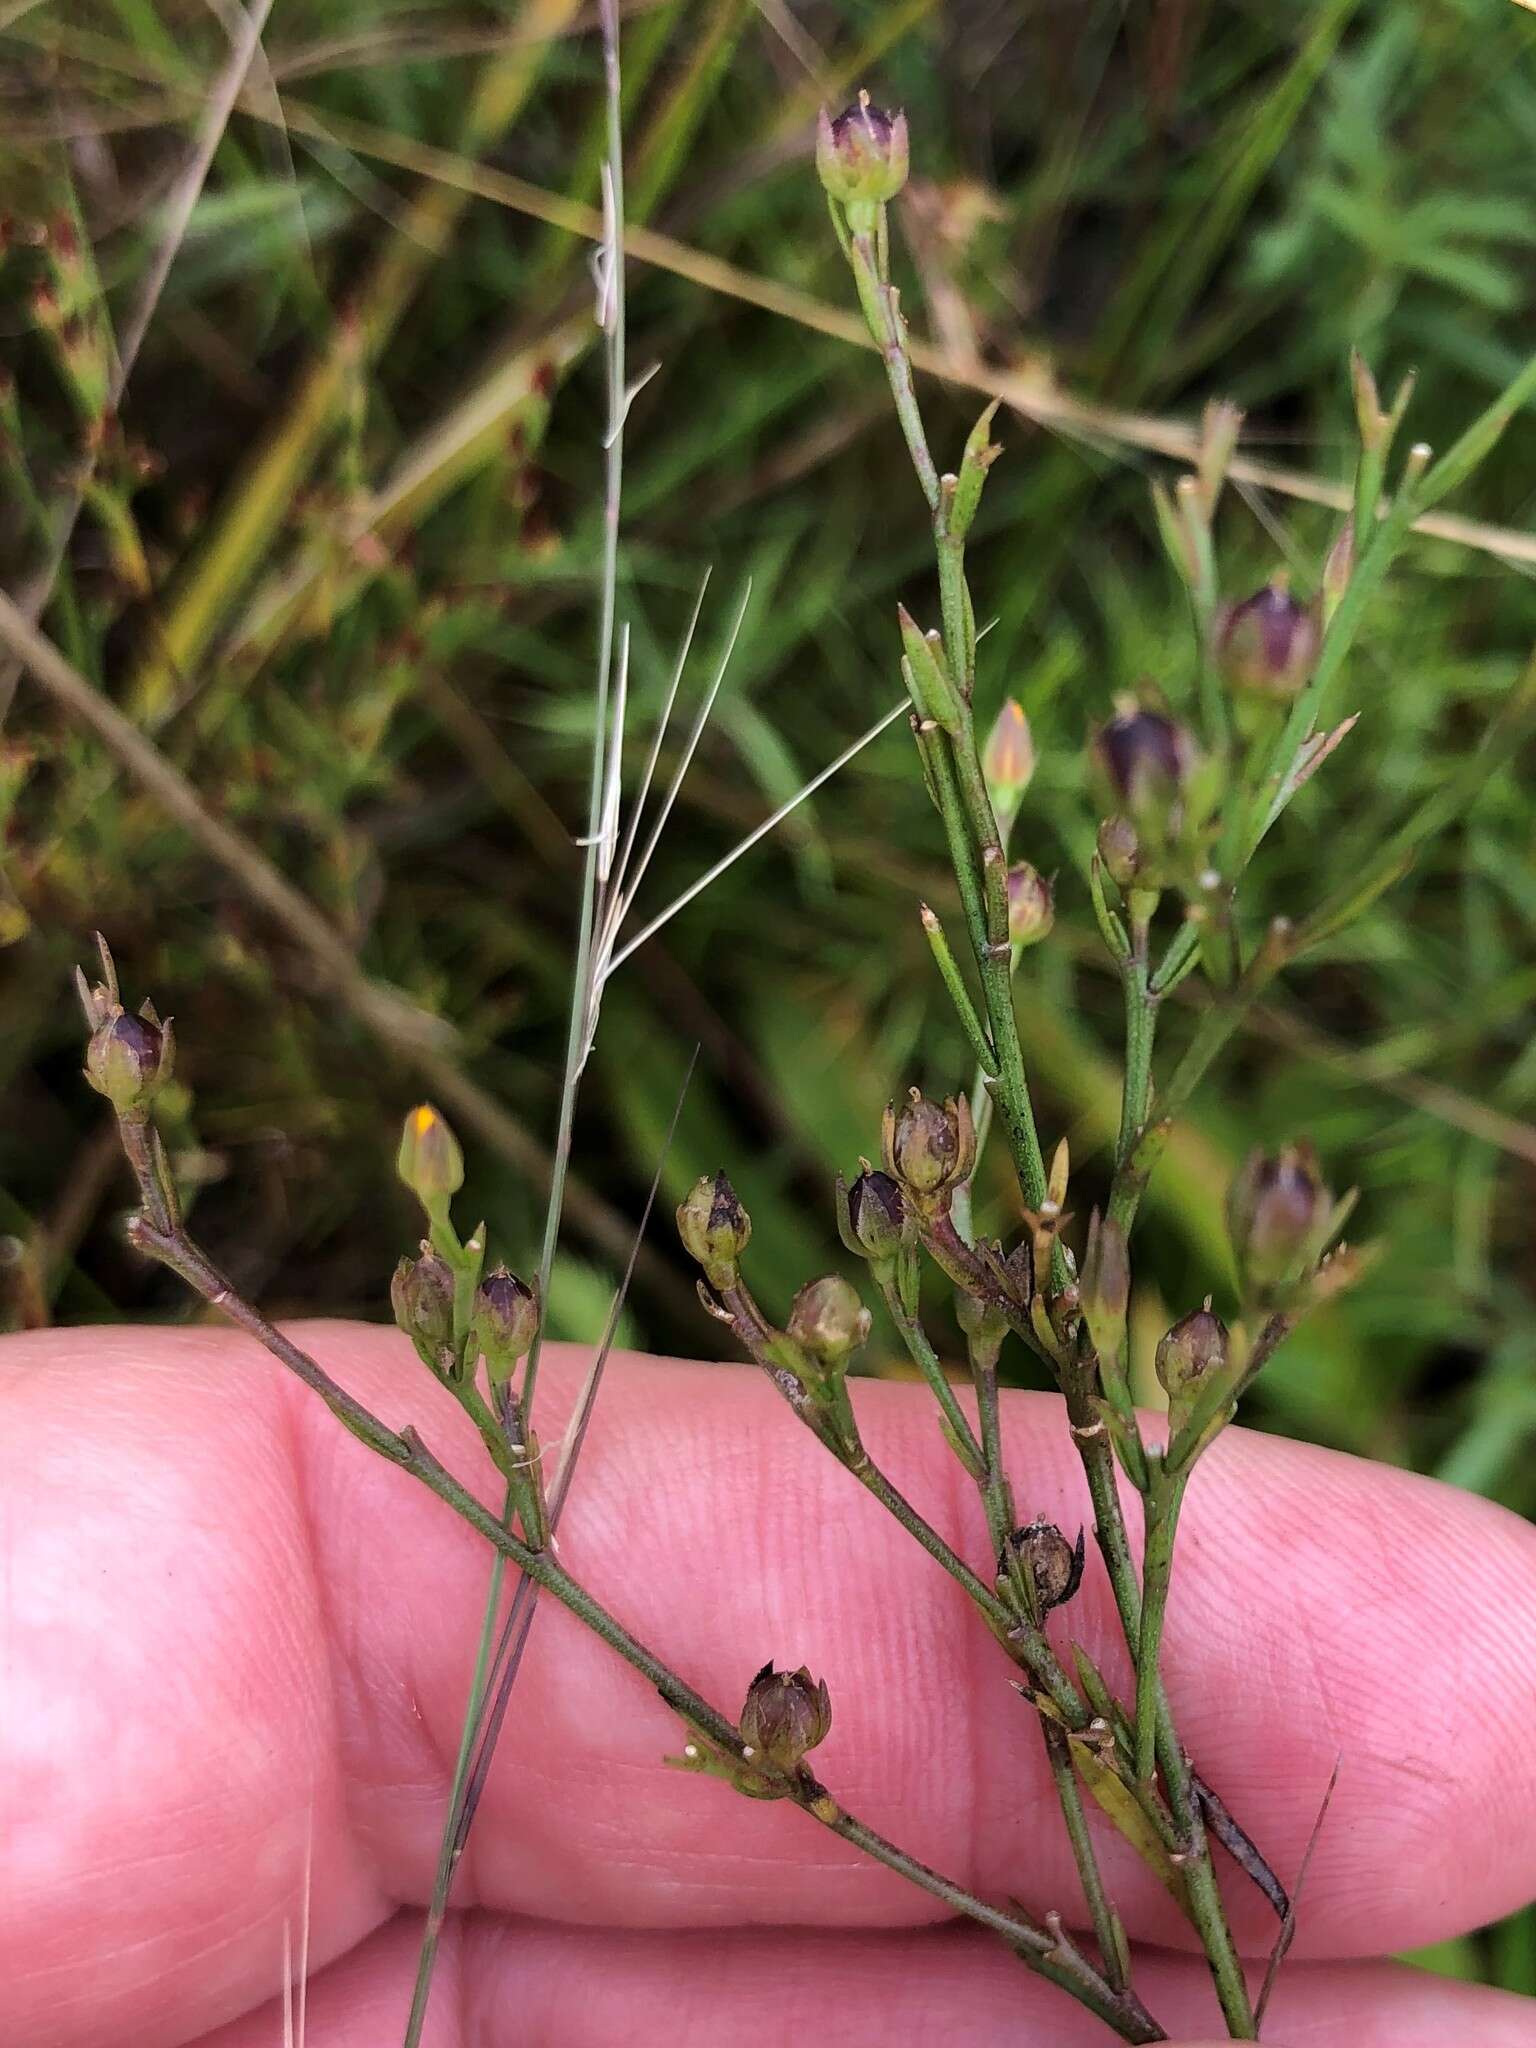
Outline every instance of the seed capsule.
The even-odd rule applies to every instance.
[[[530,1351],[538,1333],[540,1320],[538,1299],[534,1290],[502,1265],[484,1278],[475,1293],[472,1321],[473,1335],[485,1357],[488,1372],[493,1384],[509,1378],[518,1361]]]
[[[391,1304],[397,1326],[410,1337],[423,1361],[436,1368],[442,1350],[452,1344],[454,1287],[453,1276],[445,1261],[425,1243],[419,1258],[401,1258],[392,1278],[390,1292]]]
[[[678,1230],[686,1251],[702,1266],[712,1287],[734,1284],[736,1266],[751,1237],[751,1222],[726,1174],[722,1171],[699,1179],[677,1211]]]
[[[822,184],[832,198],[845,204],[883,204],[896,197],[907,181],[909,150],[907,123],[903,112],[892,113],[874,105],[865,91],[836,118],[820,109],[815,160]]]
[[[1144,817],[1163,818],[1187,783],[1196,761],[1195,744],[1186,729],[1162,714],[1145,708],[1122,712],[1099,729],[1092,742],[1096,764],[1115,802],[1137,821]]]
[[[1215,1374],[1225,1371],[1229,1357],[1228,1331],[1222,1321],[1212,1313],[1209,1304],[1183,1317],[1160,1340],[1155,1357],[1156,1376],[1173,1404],[1187,1405],[1202,1386]]]
[[[770,1661],[756,1674],[749,1688],[738,1724],[743,1741],[759,1757],[782,1771],[795,1771],[806,1754],[825,1740],[831,1725],[831,1703],[826,1683],[812,1680],[805,1666],[794,1672],[775,1670]]]
[[[1227,1214],[1229,1231],[1246,1286],[1261,1296],[1287,1279],[1324,1228],[1333,1207],[1333,1197],[1323,1181],[1316,1152],[1310,1143],[1302,1142],[1284,1147],[1274,1156],[1255,1149],[1228,1189]]]
[[[806,1284],[795,1296],[786,1325],[787,1333],[826,1368],[843,1368],[851,1354],[866,1342],[871,1328],[871,1315],[850,1283],[838,1275],[830,1275]]]
[[[1079,1282],[1081,1311],[1096,1352],[1102,1357],[1117,1358],[1122,1343],[1130,1291],[1131,1274],[1125,1230],[1117,1220],[1093,1211]]]
[[[171,1063],[166,1038],[167,1029],[150,1018],[132,1015],[115,1008],[91,1035],[86,1052],[85,1073],[91,1085],[111,1102],[114,1109],[121,1116],[145,1109],[169,1073]]]
[[[1085,1561],[1085,1535],[1081,1529],[1075,1545],[1068,1542],[1059,1527],[1044,1518],[1039,1518],[1009,1538],[1009,1549],[1021,1561],[1034,1589],[1040,1618],[1072,1599],[1081,1584]]]
[[[893,1258],[904,1243],[907,1230],[907,1210],[900,1188],[891,1176],[876,1169],[865,1169],[848,1190],[848,1215],[853,1238],[864,1255],[873,1261]]]
[[[1315,607],[1298,602],[1284,582],[1278,579],[1226,611],[1218,628],[1216,647],[1218,663],[1227,682],[1232,688],[1283,702],[1296,697],[1315,666],[1320,644],[1320,625]]]
[[[883,1144],[886,1169],[898,1182],[906,1194],[920,1203],[932,1201],[965,1180],[975,1163],[976,1141],[967,1098],[948,1098],[942,1106],[913,1089],[899,1112],[892,1105],[886,1110]]]
[[[1136,830],[1127,817],[1115,815],[1101,821],[1097,836],[1097,850],[1104,867],[1121,891],[1129,891],[1136,883],[1142,867],[1141,846]]]

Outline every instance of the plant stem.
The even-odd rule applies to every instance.
[[[883,1284],[881,1291],[891,1318],[909,1353],[933,1392],[952,1431],[957,1453],[973,1477],[981,1480],[986,1470],[985,1455],[918,1317],[907,1313],[894,1279]]]
[[[1025,1071],[1012,990],[1013,953],[1008,934],[1006,860],[968,714],[965,733],[950,741],[966,826],[981,877],[985,932],[976,956],[997,1064],[996,1092],[1024,1198],[1029,1207],[1038,1211],[1046,1199],[1047,1177]]]
[[[1013,1495],[1006,1471],[1002,1447],[998,1371],[1001,1336],[994,1343],[974,1336],[968,1339],[972,1376],[976,1391],[985,1469],[981,1489],[994,1556],[1001,1557],[1013,1533],[1015,1519]]]
[[[984,778],[968,705],[975,661],[970,600],[964,584],[962,543],[947,531],[944,494],[928,444],[912,381],[912,366],[894,293],[881,275],[873,234],[853,233],[849,243],[850,262],[864,315],[885,362],[898,417],[932,519],[943,604],[946,659],[967,706],[962,733],[934,733],[928,754],[979,973],[997,1066],[996,1093],[1026,1202],[1037,1210],[1046,1198],[1046,1173],[1035,1123],[1012,998],[1012,952],[1008,935],[1005,855]]]
[[[1277,922],[1248,964],[1239,982],[1210,1003],[1169,1079],[1155,1125],[1143,1122],[1129,1152],[1119,1165],[1111,1196],[1110,1213],[1129,1234],[1148,1182],[1172,1128],[1212,1064],[1279,969],[1301,949],[1302,941],[1290,926]]]
[[[1168,2039],[1132,1992],[1106,1981],[1064,1938],[1045,1936],[1031,1927],[1029,1948],[1020,1945],[1020,1922],[980,1904],[946,1879],[889,1844],[863,1824],[842,1813],[827,1801],[833,1812],[826,1816],[808,1808],[839,1836],[956,1909],[1003,1936],[1026,1963],[1083,2003],[1127,2042],[1154,2042]]]
[[[884,361],[896,411],[921,489],[932,513],[937,511],[940,501],[939,478],[928,446],[913,386],[912,368],[895,293],[882,276],[873,234],[857,232],[850,237],[850,262],[865,319]]]
[[[921,909],[921,921],[940,974],[973,1053],[983,1074],[990,1078],[997,1075],[997,1061],[948,943],[939,920],[926,904]]]
[[[452,1881],[460,1850],[459,1834],[479,1712],[486,1691],[496,1631],[500,1586],[507,1562],[499,1551],[493,1554],[491,1587],[482,1619],[471,1682],[449,1794],[448,1816],[442,1836],[432,1892],[419,1947],[418,1964],[403,2043],[408,2048],[421,2040]]]
[[[1121,1121],[1114,1159],[1117,1171],[1126,1163],[1146,1121],[1151,1097],[1151,1070],[1158,1002],[1149,989],[1145,925],[1135,932],[1135,951],[1121,966],[1125,992],[1126,1048]]]
[[[1014,1619],[1009,1609],[972,1569],[906,1499],[872,1459],[860,1441],[842,1459],[848,1469],[943,1569],[958,1583],[996,1630],[1006,1630]]]
[[[1103,1962],[1105,1977],[1115,1989],[1124,1990],[1128,1982],[1129,1964],[1123,1927],[1107,1896],[1082,1801],[1066,1732],[1050,1716],[1040,1715],[1040,1725],[1065,1824]]]
[[[1170,1806],[1181,1831],[1186,1859],[1184,1872],[1192,1917],[1208,1959],[1219,2000],[1232,2038],[1256,2039],[1251,2005],[1213,1868],[1189,1765],[1178,1739],[1160,1676],[1155,1682],[1156,1754],[1167,1784]],[[1117,1490],[1113,1456],[1105,1424],[1095,1413],[1085,1387],[1069,1379],[1066,1388],[1069,1418],[1088,1482],[1096,1520],[1095,1534],[1108,1572],[1125,1639],[1134,1659],[1140,1647],[1141,1597]]]
[[[1049,1697],[1065,1725],[1075,1729],[1085,1726],[1090,1714],[1039,1626],[1029,1616],[1020,1614],[1001,1599],[920,1514],[874,1462],[863,1443],[844,1386],[840,1428],[830,1427],[793,1373],[774,1354],[775,1336],[738,1274],[736,1283],[719,1291],[735,1334],[798,1416],[832,1455],[876,1498],[971,1599],[1012,1660],[1033,1677]],[[908,1320],[929,1356],[932,1350],[915,1319],[907,1318],[893,1282],[891,1311],[901,1328]],[[978,1462],[985,1464],[986,1453],[978,1448]],[[1001,1472],[1001,1448],[996,1451],[997,1469]]]
[[[1155,1766],[1160,1647],[1171,1576],[1176,1530],[1187,1478],[1174,1478],[1154,1469],[1152,1482],[1144,1496],[1146,1510],[1139,1645],[1136,1657],[1136,1772],[1141,1781],[1151,1780]]]

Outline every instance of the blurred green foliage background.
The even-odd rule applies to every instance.
[[[389,1172],[400,1111],[422,1091],[444,1098],[471,1150],[470,1206],[514,1265],[533,1264],[558,1087],[591,716],[603,405],[583,207],[598,200],[602,87],[591,15],[566,0],[391,6],[379,0],[281,0],[197,202],[128,386],[120,434],[101,432],[101,388],[230,50],[215,12],[190,0],[78,0],[0,14],[5,192],[1,541],[5,587],[25,590],[90,448],[101,460],[44,620],[70,658],[324,914],[362,970],[453,1027],[434,1072],[333,984],[89,737],[23,680],[4,695],[0,1195],[8,1322],[187,1315],[173,1283],[131,1261],[118,1230],[126,1193],[103,1104],[84,1087],[69,971],[106,930],[130,990],[175,1013],[182,1049],[170,1127],[204,1241],[268,1308],[376,1315],[414,1217]],[[1099,1190],[1118,1100],[1119,991],[1100,954],[1082,876],[1093,833],[1081,743],[1116,691],[1150,675],[1179,704],[1195,687],[1187,617],[1150,516],[1148,442],[1219,394],[1247,408],[1246,451],[1287,474],[1342,484],[1353,438],[1345,354],[1358,344],[1388,388],[1417,367],[1410,432],[1442,448],[1529,353],[1535,295],[1536,17],[1504,0],[1327,0],[1293,8],[1169,0],[1143,6],[647,0],[625,16],[630,217],[660,232],[629,265],[630,363],[653,371],[630,412],[621,600],[633,627],[631,751],[637,772],[701,575],[713,572],[685,701],[696,702],[742,585],[752,593],[724,691],[647,884],[659,909],[896,699],[894,601],[932,613],[929,535],[874,358],[834,332],[849,293],[807,153],[814,107],[861,84],[909,111],[915,179],[900,209],[907,313],[935,345],[1081,401],[1069,434],[1007,410],[970,569],[985,617],[981,690],[1026,704],[1040,759],[1014,848],[1057,877],[1058,928],[1020,972],[1020,1004],[1047,1137],[1071,1136],[1080,1214]],[[1145,1333],[1226,1280],[1219,1207],[1227,1173],[1250,1144],[1310,1133],[1382,1253],[1366,1283],[1291,1341],[1253,1399],[1251,1420],[1447,1476],[1529,1513],[1536,1509],[1532,761],[1498,758],[1474,803],[1359,926],[1289,976],[1212,1077],[1148,1207],[1139,1272]],[[968,1064],[913,911],[951,901],[941,842],[899,723],[638,953],[611,989],[579,1116],[574,1200],[551,1311],[559,1335],[597,1331],[693,1044],[703,1048],[665,1184],[728,1164],[755,1218],[753,1282],[774,1307],[834,1255],[829,1177],[876,1147],[881,1103],[909,1081],[953,1090]],[[1502,530],[1491,546],[1416,539],[1375,612],[1343,695],[1361,722],[1259,859],[1253,913],[1305,911],[1468,758],[1524,672],[1536,633],[1535,422],[1524,416],[1452,510]],[[1233,488],[1219,530],[1230,596],[1286,565],[1310,589],[1337,515],[1284,488]],[[715,1344],[667,1228],[656,1229],[625,1315],[632,1340],[692,1352]],[[1529,1915],[1436,1960],[1536,1992],[1536,1933]],[[930,380],[932,434],[956,453],[980,401]],[[444,1062],[501,1106],[494,1124],[445,1098]],[[891,1333],[876,1331],[874,1370],[899,1371]]]

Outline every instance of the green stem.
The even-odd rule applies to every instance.
[[[1010,1610],[971,1568],[905,1498],[873,1460],[861,1442],[849,1450],[843,1461],[848,1469],[943,1569],[958,1583],[997,1631],[1006,1632],[1014,1620]]]
[[[925,903],[920,908],[920,918],[933,955],[971,1049],[984,1075],[995,1078],[998,1070],[998,1063],[937,916]]]
[[[1516,412],[1536,401],[1536,353],[1529,357],[1502,392],[1484,410],[1458,438],[1451,448],[1431,467],[1414,495],[1413,511],[1415,516],[1433,505],[1468,477],[1491,450]]]
[[[980,967],[989,946],[987,913],[976,858],[962,802],[948,737],[936,725],[921,733],[921,741],[961,900],[972,951]]]
[[[922,492],[931,511],[937,511],[940,501],[939,477],[928,445],[917,401],[900,317],[891,288],[881,274],[874,235],[857,231],[849,239],[849,258],[862,311],[884,363],[896,411]]]
[[[1087,2006],[1125,2041],[1152,2042],[1168,2039],[1132,1992],[1105,1981],[1059,1933],[1051,1937],[1029,1928],[1030,1946],[1020,1944],[1020,1922],[982,1905],[949,1881],[916,1861],[825,1800],[834,1817],[817,1814],[834,1833],[962,1913],[1001,1934],[1031,1967]]]
[[[1032,1107],[1013,999],[1012,978],[1013,954],[1008,935],[1006,861],[970,722],[963,735],[951,742],[956,777],[970,843],[981,874],[985,927],[977,961],[997,1064],[996,1093],[1026,1205],[1038,1211],[1046,1200],[1047,1176]]]
[[[929,758],[975,952],[997,1065],[997,1094],[1015,1164],[1028,1205],[1038,1210],[1046,1198],[1046,1174],[1029,1094],[1011,989],[1012,957],[1007,924],[1006,862],[967,710],[964,733],[951,743],[963,809],[957,818],[953,779],[945,774],[952,750],[944,735],[935,732]],[[850,262],[864,314],[884,358],[898,416],[923,493],[934,517],[947,660],[967,699],[974,666],[969,600],[964,586],[962,547],[945,529],[944,494],[928,444],[914,390],[905,339],[891,291],[881,274],[873,235],[855,231],[849,241]]]
[[[1160,1676],[1155,1684],[1156,1756],[1167,1784],[1170,1806],[1181,1831],[1185,1857],[1184,1871],[1192,1921],[1199,1932],[1231,2038],[1256,2039],[1252,2007],[1213,1868],[1189,1765],[1178,1739]],[[1140,1590],[1120,1504],[1108,1432],[1082,1386],[1069,1382],[1066,1390],[1073,1437],[1082,1459],[1096,1518],[1096,1537],[1103,1556],[1127,1645],[1135,1657],[1140,1645],[1141,1617]]]
[[[1015,1518],[1012,1490],[1006,1474],[1002,1445],[998,1374],[998,1357],[1001,1339],[992,1344],[972,1337],[968,1342],[973,1382],[976,1390],[985,1470],[981,1487],[994,1557],[1001,1557],[1014,1530]]]
[[[1234,871],[1223,876],[1228,886],[1235,886],[1268,828],[1272,802],[1301,745],[1321,720],[1325,700],[1363,623],[1365,613],[1401,547],[1421,505],[1413,486],[1405,484],[1369,539],[1356,538],[1363,551],[1329,625],[1313,674],[1295,701],[1279,736],[1264,752],[1266,759],[1256,763],[1252,791],[1238,844]]]
[[[402,2048],[414,2048],[422,2037],[440,1940],[458,1856],[458,1837],[479,1714],[488,1682],[506,1560],[498,1551],[493,1555],[491,1584],[480,1628],[475,1661],[449,1795],[448,1820],[442,1836],[431,1898],[420,1942],[418,1965]]]
[[[1041,1714],[1040,1722],[1048,1760],[1103,1964],[1105,1979],[1115,1988],[1122,1991],[1129,1981],[1129,1960],[1123,1927],[1108,1897],[1087,1822],[1067,1734],[1051,1717]]]
[[[1136,1773],[1142,1781],[1150,1780],[1155,1769],[1160,1650],[1171,1577],[1176,1530],[1186,1482],[1156,1473],[1145,1497],[1147,1515],[1143,1559],[1141,1616],[1137,1655],[1136,1728]]]
[[[977,1164],[966,1181],[954,1190],[951,1213],[956,1228],[966,1245],[974,1245],[973,1189],[979,1164],[985,1153],[993,1122],[995,1109],[994,1100],[988,1084],[989,1075],[978,1063],[968,1096],[975,1135]]]
[[[1152,1172],[1161,1155],[1171,1128],[1182,1114],[1211,1065],[1235,1033],[1257,999],[1286,962],[1295,957],[1302,943],[1290,926],[1277,922],[1251,959],[1238,985],[1215,999],[1206,1010],[1167,1083],[1156,1123],[1145,1126],[1118,1170],[1112,1191],[1109,1212],[1129,1234]]]
[[[891,1318],[909,1353],[933,1392],[950,1427],[957,1452],[973,1478],[983,1478],[987,1459],[938,1357],[918,1318],[906,1312],[895,1280],[884,1281],[881,1291]]]
[[[1140,944],[1122,966],[1125,995],[1125,1066],[1121,1119],[1115,1154],[1116,1171],[1124,1166],[1148,1117],[1151,1093],[1151,1069],[1158,1003],[1149,988],[1144,929],[1138,935]]]

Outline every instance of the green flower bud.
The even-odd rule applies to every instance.
[[[739,1259],[751,1237],[751,1220],[739,1201],[727,1175],[722,1171],[699,1178],[676,1213],[680,1237],[687,1252],[702,1266],[712,1287],[733,1285]]]
[[[1014,1533],[1008,1540],[1008,1551],[1021,1562],[1035,1593],[1038,1614],[1042,1620],[1049,1612],[1071,1600],[1081,1585],[1085,1563],[1085,1535],[1081,1528],[1075,1546],[1069,1543],[1059,1528],[1044,1518],[1039,1518]],[[1006,1569],[1007,1557],[1000,1561],[1000,1576]]]
[[[475,1293],[472,1315],[472,1334],[485,1358],[490,1379],[494,1385],[509,1378],[518,1362],[530,1351],[539,1331],[540,1315],[537,1294],[501,1264],[482,1280]]]
[[[1052,885],[1028,862],[1018,862],[1009,868],[1006,880],[1009,938],[1014,945],[1025,949],[1045,939],[1055,921]]]
[[[804,1285],[795,1296],[786,1326],[787,1333],[824,1367],[834,1369],[843,1368],[851,1354],[866,1342],[871,1328],[871,1317],[853,1286],[839,1275],[830,1275]]]
[[[1005,841],[1035,771],[1035,751],[1027,717],[1017,700],[1009,698],[996,717],[982,755],[983,774],[1000,829]]]
[[[907,122],[903,112],[893,114],[873,105],[867,92],[860,92],[858,99],[835,118],[822,107],[818,117],[816,156],[818,173],[825,189],[836,202],[883,204],[895,198],[907,181],[909,152]]]
[[[883,1133],[883,1153],[886,1170],[918,1205],[932,1204],[966,1179],[975,1163],[976,1143],[969,1103],[965,1096],[947,1099],[941,1107],[914,1089],[898,1113],[893,1105],[886,1109]]]
[[[1304,1142],[1282,1148],[1275,1156],[1255,1149],[1232,1182],[1227,1201],[1227,1223],[1240,1270],[1248,1290],[1261,1299],[1295,1275],[1295,1268],[1318,1253],[1334,1206],[1332,1194],[1323,1181],[1315,1148]]]
[[[114,1005],[89,1038],[84,1071],[91,1086],[108,1099],[119,1116],[146,1110],[161,1084],[169,1077],[172,1061],[172,1044],[169,1024],[162,1027],[147,1004],[143,1016],[132,1016]]]
[[[1159,1342],[1155,1356],[1156,1377],[1168,1395],[1171,1407],[1187,1407],[1201,1387],[1214,1375],[1225,1371],[1230,1358],[1227,1327],[1212,1313],[1208,1300],[1204,1307],[1185,1316],[1170,1329]]]
[[[752,1760],[762,1760],[784,1772],[795,1771],[807,1753],[824,1741],[831,1727],[830,1697],[825,1682],[814,1681],[805,1667],[793,1672],[775,1670],[770,1661],[756,1674],[749,1688],[738,1724],[744,1745],[753,1752]]]
[[[420,1258],[401,1258],[391,1281],[390,1296],[396,1324],[412,1341],[421,1359],[436,1370],[443,1350],[453,1344],[454,1277],[446,1262],[424,1241]]]
[[[1252,596],[1224,612],[1217,628],[1216,651],[1221,673],[1232,688],[1279,701],[1288,701],[1297,695],[1315,667],[1321,638],[1317,608],[1300,603],[1279,578]]]
[[[423,1103],[409,1112],[404,1122],[397,1160],[398,1177],[429,1210],[457,1192],[464,1182],[463,1153],[450,1127],[434,1107]]]
[[[887,1173],[866,1167],[848,1190],[848,1215],[852,1238],[862,1254],[873,1261],[888,1260],[898,1253],[906,1239],[908,1222],[906,1205],[897,1183]]]

